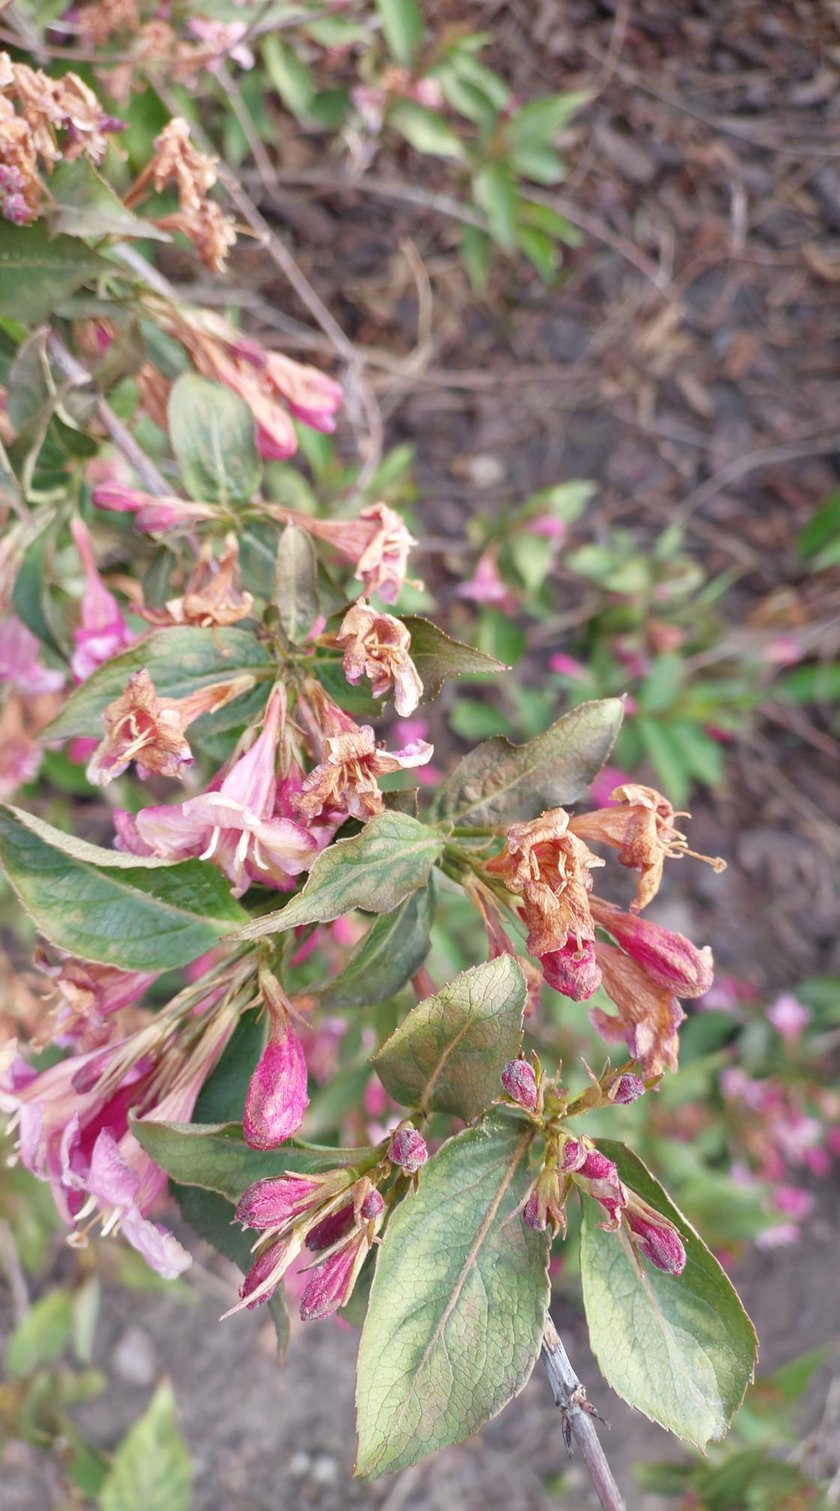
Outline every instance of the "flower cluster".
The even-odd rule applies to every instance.
[[[54,79],[22,63],[12,61],[7,52],[0,52],[0,216],[20,226],[32,222],[40,215],[44,196],[40,172],[50,173],[61,160],[71,162],[83,155],[98,164],[106,152],[109,135],[122,129],[123,123],[104,112],[93,91],[72,71]]]
[[[173,116],[155,141],[155,153],[135,181],[125,199],[126,206],[132,207],[140,203],[151,189],[160,194],[169,184],[176,186],[179,210],[156,218],[159,229],[180,232],[191,241],[203,263],[216,273],[224,270],[228,253],[236,241],[236,229],[232,218],[224,214],[219,204],[207,196],[218,180],[216,160],[197,150],[190,141],[189,124],[182,118]]]

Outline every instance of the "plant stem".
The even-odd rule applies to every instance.
[[[94,400],[98,416],[114,443],[135,471],[147,490],[152,494],[160,497],[167,496],[171,490],[154,464],[145,454],[127,428],[114,412],[101,395],[95,395]],[[48,338],[48,350],[57,366],[74,386],[90,387],[92,383],[91,374],[70,352],[55,332],[51,332]]]
[[[543,1359],[555,1402],[561,1413],[564,1441],[570,1454],[577,1448],[585,1463],[603,1511],[626,1511],[625,1503],[613,1476],[593,1423],[593,1417],[598,1414],[587,1401],[585,1390],[577,1376],[551,1319],[547,1316],[543,1339]]]

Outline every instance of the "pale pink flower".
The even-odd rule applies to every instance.
[[[804,1219],[812,1212],[815,1205],[815,1199],[813,1194],[799,1187],[788,1185],[779,1185],[774,1192],[774,1204],[777,1209],[793,1219],[798,1220]]]
[[[85,573],[86,588],[81,605],[81,623],[73,634],[75,649],[71,661],[71,668],[78,681],[83,681],[99,667],[133,643],[135,636],[126,621],[116,599],[105,586],[96,566],[90,534],[80,519],[75,516],[71,523],[71,531]]]
[[[165,533],[179,531],[192,531],[196,525],[214,519],[219,511],[212,505],[184,500],[175,495],[155,496],[120,483],[105,483],[94,488],[92,494],[93,504],[109,511],[134,513],[136,526],[144,533]]]
[[[310,427],[324,433],[333,433],[336,423],[335,415],[343,400],[343,391],[341,385],[315,367],[299,363],[278,352],[268,352],[264,357],[263,371],[269,387],[283,400],[294,417]]]
[[[612,797],[614,790],[627,786],[632,780],[630,775],[619,768],[611,765],[605,765],[592,782],[589,790],[592,803],[596,808],[600,808],[617,804],[617,800]]]
[[[767,1018],[778,1034],[788,1043],[795,1043],[800,1037],[804,1029],[811,1020],[812,1015],[810,1009],[790,993],[780,995],[767,1009]]]
[[[53,981],[55,997],[52,1013],[51,1037],[55,1042],[73,1047],[77,1051],[100,1047],[110,1035],[110,1019],[117,1013],[140,1000],[159,973],[124,971],[117,968],[67,956],[53,964],[44,952],[37,952],[35,959],[38,969]]]
[[[515,598],[500,576],[495,551],[490,548],[482,553],[477,562],[472,577],[458,586],[457,591],[458,596],[478,603],[497,607],[506,613],[514,613],[517,606]]]
[[[395,603],[406,580],[408,557],[412,546],[416,543],[400,516],[382,502],[364,507],[354,520],[322,520],[283,509],[273,511],[288,522],[293,523],[326,542],[356,566],[355,577],[362,582],[365,598],[377,594],[387,604]]]
[[[41,647],[37,637],[14,615],[0,622],[0,682],[10,684],[22,693],[34,695],[58,691],[64,686],[64,674],[59,670],[49,669],[41,665],[39,659]]]
[[[346,679],[353,686],[365,676],[371,681],[373,697],[382,697],[392,686],[397,713],[405,718],[415,711],[423,694],[423,685],[410,654],[411,636],[404,623],[390,614],[378,613],[362,600],[351,607],[344,616],[336,639],[343,652],[343,668]]]
[[[593,916],[597,924],[608,932],[656,985],[667,988],[677,997],[690,999],[704,995],[710,988],[713,978],[713,959],[709,946],[699,949],[685,936],[663,928],[635,914],[625,913],[596,897],[590,903]]]
[[[235,762],[216,790],[210,790],[180,804],[149,807],[136,814],[135,827],[140,840],[153,854],[172,860],[195,856],[214,861],[231,880],[235,896],[242,896],[253,881],[282,890],[289,887],[292,878],[308,868],[318,851],[318,842],[307,830],[287,817],[275,817],[278,788],[276,767],[278,742],[285,717],[285,697],[282,688],[275,689],[269,701],[263,731],[247,753]]]
[[[579,661],[567,654],[558,652],[553,654],[549,657],[549,666],[552,671],[570,680],[582,683],[591,683],[592,679],[591,675],[587,668]]]
[[[248,35],[249,25],[242,21],[216,21],[203,18],[190,18],[187,24],[189,32],[199,40],[210,55],[202,61],[209,72],[217,72],[221,66],[228,59],[247,71],[255,65],[255,55],[243,40]]]

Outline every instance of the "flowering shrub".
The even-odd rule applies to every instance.
[[[218,316],[181,300],[127,242],[185,234],[210,268],[221,268],[237,229],[211,191],[221,172],[178,117],[161,127],[149,160],[129,183],[104,158],[118,124],[72,73],[54,81],[2,55],[0,87],[9,128],[3,142],[0,313],[5,397],[1,458],[6,516],[2,550],[3,798],[25,785],[23,804],[0,807],[0,863],[43,941],[36,958],[52,994],[31,1052],[4,1048],[0,1098],[25,1166],[48,1185],[74,1245],[97,1229],[124,1237],[163,1277],[180,1275],[191,1256],[162,1221],[168,1176],[178,1181],[192,1224],[244,1270],[239,1298],[225,1315],[267,1304],[284,1332],[284,1292],[293,1277],[305,1323],[343,1312],[360,1323],[358,1473],[390,1472],[472,1432],[523,1387],[544,1344],[552,1241],[565,1235],[569,1203],[582,1203],[581,1266],[592,1347],[610,1383],[654,1419],[700,1446],[723,1435],[753,1372],[754,1331],[720,1266],[638,1157],[620,1142],[587,1133],[586,1115],[633,1104],[678,1070],[681,1005],[712,985],[711,953],[643,918],[674,860],[721,861],[695,854],[666,795],[621,781],[594,807],[585,797],[611,753],[623,713],[616,697],[583,703],[525,745],[487,739],[442,776],[415,715],[448,678],[492,676],[500,663],[400,607],[414,540],[389,504],[356,496],[331,518],[289,504],[272,471],[307,431],[332,431],[343,395],[338,381],[266,348]],[[621,1062],[586,1074],[526,1055],[523,1031],[539,1028],[543,984],[560,993],[572,1021],[599,988],[613,1006],[593,1008],[591,1022]],[[434,919],[457,902],[471,908],[483,959],[450,980],[435,980]],[[405,735],[373,727],[392,699]],[[109,24],[110,8],[82,6],[80,25]],[[170,185],[178,200],[170,213],[146,199]],[[614,902],[629,871],[636,889],[627,911]],[[84,795],[70,821],[61,794]]]

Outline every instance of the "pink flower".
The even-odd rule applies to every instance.
[[[772,1225],[756,1235],[754,1242],[759,1249],[769,1249],[787,1246],[797,1242],[800,1237],[800,1230],[796,1223],[791,1222]]]
[[[49,669],[39,664],[40,643],[35,635],[15,615],[0,622],[0,682],[10,684],[23,693],[34,695],[59,691],[64,685],[65,677],[61,671]]]
[[[270,352],[265,356],[264,373],[270,387],[285,403],[295,418],[320,432],[329,433],[335,431],[335,415],[343,400],[343,392],[340,384],[313,366],[301,364],[277,352]]]
[[[285,718],[285,694],[277,687],[270,698],[262,732],[249,751],[236,762],[217,788],[179,804],[149,807],[138,812],[133,826],[140,841],[153,854],[174,860],[196,855],[215,862],[231,880],[235,897],[243,895],[253,880],[278,889],[288,888],[292,877],[309,868],[319,846],[312,834],[289,818],[276,816],[278,789],[276,766],[278,741]],[[121,837],[125,844],[131,837],[127,826]]]
[[[121,484],[105,484],[94,488],[92,494],[93,503],[98,507],[116,512],[134,513],[136,526],[144,533],[167,533],[177,531],[192,531],[196,525],[214,519],[219,511],[212,505],[187,501],[173,495],[158,497]]]
[[[254,67],[255,60],[253,52],[243,41],[250,29],[245,21],[222,22],[199,18],[191,18],[188,22],[188,29],[204,46],[210,55],[204,62],[209,72],[217,72],[222,64],[228,59],[248,71]]]
[[[373,697],[382,697],[392,686],[396,711],[403,719],[415,711],[423,694],[423,685],[410,654],[411,636],[404,623],[390,614],[378,613],[361,600],[351,607],[345,615],[336,638],[338,644],[343,650],[343,670],[348,683],[355,686],[363,676],[371,680]]]
[[[55,1042],[85,1050],[99,1047],[108,1039],[110,1030],[109,1019],[126,1007],[139,1001],[149,987],[157,978],[158,972],[132,972],[67,956],[57,964],[51,964],[44,953],[35,956],[38,968],[54,982],[56,1001],[52,1011],[53,1025],[51,1036]]]
[[[576,940],[570,938],[564,946],[559,949],[547,952],[539,957],[546,984],[573,1001],[587,1001],[601,985],[602,973],[596,958],[594,943],[585,939],[578,944]]]
[[[370,1241],[364,1229],[354,1230],[350,1241],[329,1256],[324,1263],[316,1268],[303,1294],[300,1304],[300,1314],[303,1321],[320,1320],[335,1313],[348,1300],[370,1248]]]
[[[573,681],[587,684],[592,682],[592,675],[585,666],[574,658],[564,653],[554,653],[549,658],[549,666],[552,671]]]
[[[779,1185],[774,1192],[774,1203],[777,1209],[793,1219],[800,1220],[808,1216],[813,1210],[815,1203],[814,1196],[801,1188],[789,1185]]]
[[[341,520],[320,520],[285,509],[272,509],[275,515],[306,530],[311,534],[324,541],[356,565],[355,578],[362,582],[365,598],[377,594],[387,604],[395,603],[406,580],[407,564],[411,547],[416,543],[400,516],[383,502],[364,507],[355,519]]]
[[[300,1040],[290,1024],[273,1024],[270,1038],[251,1079],[246,1097],[243,1118],[243,1133],[246,1141],[252,1148],[271,1149],[282,1143],[300,1128],[308,1104],[306,1059]]]
[[[71,668],[78,681],[83,681],[99,667],[133,643],[135,636],[128,626],[116,599],[106,588],[98,571],[93,553],[90,534],[80,519],[75,516],[71,523],[71,530],[86,577],[86,589],[81,606],[81,624],[74,632],[75,650],[71,660]]]
[[[788,1043],[795,1043],[800,1037],[803,1030],[811,1020],[812,1015],[810,1009],[791,994],[782,994],[767,1008],[767,1018],[778,1034]]]
[[[460,585],[456,590],[458,596],[480,604],[493,605],[508,613],[514,612],[517,606],[515,598],[500,576],[495,551],[490,548],[482,553],[477,562],[472,577]]]
[[[319,1181],[291,1173],[285,1176],[264,1178],[254,1183],[243,1193],[236,1208],[236,1218],[242,1225],[259,1230],[280,1228],[300,1215],[311,1205],[311,1198],[322,1189]]]
[[[672,1224],[651,1209],[631,1192],[629,1204],[622,1215],[637,1247],[655,1267],[666,1273],[678,1276],[684,1271],[687,1257],[681,1238]]]
[[[617,805],[617,800],[612,797],[613,791],[631,783],[632,779],[628,774],[618,767],[606,765],[600,771],[590,786],[590,797],[595,808]]]
[[[711,950],[707,947],[699,949],[685,936],[665,929],[635,914],[623,913],[616,907],[593,897],[591,904],[593,916],[598,924],[608,931],[653,982],[668,989],[677,997],[694,998],[704,995],[713,984],[713,964]]]

